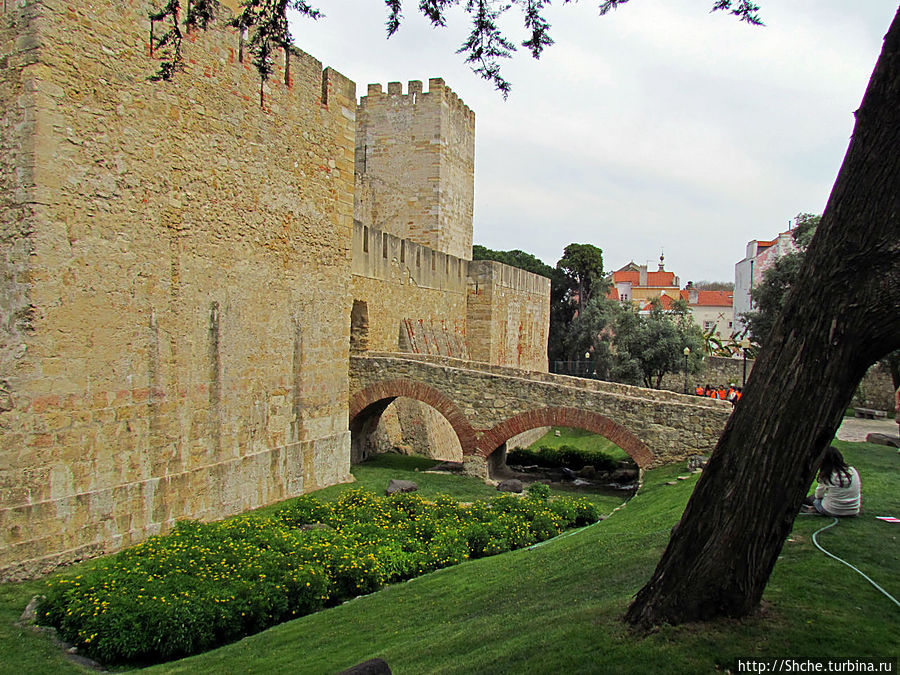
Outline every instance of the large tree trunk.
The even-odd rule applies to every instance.
[[[780,317],[753,370],[742,398],[725,430],[650,581],[640,590],[625,616],[628,622],[642,626],[745,615],[757,606],[774,565],[810,485],[823,450],[830,443],[854,391],[869,365],[900,345],[900,9],[891,25],[857,117],[853,137],[814,239]]]

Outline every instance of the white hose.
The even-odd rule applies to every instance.
[[[861,575],[878,590],[887,597],[900,608],[900,602],[886,591],[868,576],[851,564],[834,555],[823,548],[818,542],[816,538],[819,533],[838,524],[838,518],[834,518],[832,523],[816,531],[812,536],[812,541],[817,548],[828,556],[849,567]]]

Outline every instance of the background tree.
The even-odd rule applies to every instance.
[[[533,255],[517,249],[506,251],[493,250],[481,245],[475,244],[472,251],[472,260],[492,260],[552,279],[554,272],[554,268],[548,265]]]
[[[645,387],[659,389],[666,374],[684,371],[684,347],[692,350],[688,362],[688,370],[698,370],[703,347],[702,332],[692,321],[689,308],[684,301],[673,303],[674,310],[664,311],[661,302],[654,298],[649,315],[641,316],[630,305],[620,314],[615,326],[615,365],[613,370],[620,382],[637,372],[640,376],[640,381]]]
[[[890,374],[894,390],[900,389],[900,349],[898,349],[879,360],[879,366],[886,372]]]
[[[568,284],[568,297],[577,307],[578,312],[582,312],[586,306],[595,295],[603,295],[609,287],[609,282],[604,278],[603,267],[602,250],[590,244],[572,243],[565,247],[563,256],[557,263],[556,268],[563,273]]]
[[[607,380],[611,379],[611,372],[614,366],[612,343],[615,334],[614,327],[622,310],[620,303],[602,296],[596,296],[589,301],[584,310],[571,319],[563,338],[565,360],[587,360],[591,362],[590,370],[598,379]]]
[[[645,626],[744,615],[756,607],[824,451],[833,438],[856,387],[870,365],[900,347],[900,187],[900,17],[899,9],[885,38],[884,45],[857,114],[852,140],[818,227],[780,315],[766,341],[745,388],[742,400],[730,419],[650,581],[639,592],[625,616],[630,623]]]

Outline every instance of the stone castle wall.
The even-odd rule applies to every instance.
[[[353,229],[351,294],[357,311],[365,311],[367,328],[366,349],[378,351],[400,351],[468,358],[466,350],[466,261],[356,222]],[[450,460],[461,460],[461,447],[451,427],[439,412],[420,402],[402,398],[392,403],[384,413],[372,443],[378,452],[394,450]],[[353,457],[353,462],[362,461],[364,457]]]
[[[439,78],[429,79],[429,91],[424,93],[421,81],[409,81],[408,94],[403,94],[401,82],[390,82],[386,94],[379,83],[369,85],[367,95],[361,98],[357,112],[355,170],[357,175],[355,217],[362,224],[467,260],[471,260],[474,193],[475,115]]]
[[[499,365],[510,366],[544,372],[548,371],[547,348],[549,325],[549,307],[550,279],[493,261],[481,260],[469,264],[467,337],[472,360]]]
[[[351,295],[355,303],[365,303],[368,316],[368,349],[378,351],[418,351],[422,353],[439,353],[453,345],[459,350],[464,349],[466,330],[466,311],[467,261],[356,222],[353,227]],[[435,337],[429,341],[427,328]],[[415,342],[419,350],[411,349]]]
[[[0,381],[0,578],[27,577],[59,563],[119,547],[170,527],[176,518],[218,518],[349,478],[347,413],[355,84],[299,50],[292,57],[290,87],[277,70],[267,84],[265,110],[259,104],[259,80],[249,64],[237,62],[237,33],[221,26],[185,38],[186,71],[170,82],[148,82],[157,65],[148,54],[149,21],[144,0],[19,0],[0,15],[0,114],[2,259]]]
[[[352,252],[352,295],[355,308],[365,307],[367,332],[365,349],[375,351],[394,351],[477,360],[497,365],[511,365],[537,371],[547,371],[546,345],[549,322],[549,279],[495,262],[462,260],[355,222]],[[400,398],[385,411],[373,442],[378,451],[398,449],[445,459],[461,459],[461,447],[452,429],[440,414],[424,404]]]

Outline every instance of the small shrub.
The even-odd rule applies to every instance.
[[[601,514],[597,506],[584,498],[578,498],[573,500],[576,511],[576,517],[573,524],[577,527],[586,526],[598,522],[601,518]]]
[[[535,482],[531,484],[527,489],[528,496],[539,501],[546,501],[549,499],[551,492],[550,487],[544,484]]]
[[[549,508],[560,520],[563,524],[562,527],[569,527],[574,525],[577,519],[577,507],[574,500],[569,498],[560,498],[549,503]]]
[[[463,531],[470,557],[475,558],[484,557],[488,555],[488,545],[491,539],[491,533],[487,524],[475,521],[468,524]]]
[[[276,517],[286,524],[295,527],[306,524],[327,523],[332,514],[331,508],[314,497],[307,495],[303,495],[286,503],[277,512]]]

